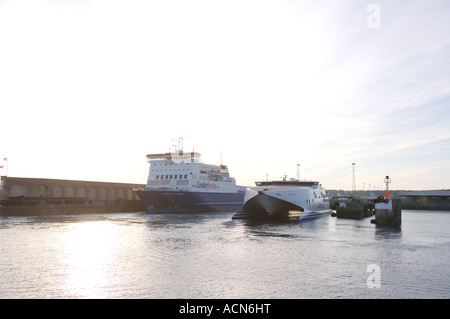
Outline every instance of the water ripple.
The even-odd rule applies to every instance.
[[[93,215],[60,215],[45,217],[0,217],[0,298],[447,298],[450,294],[450,271],[447,264],[450,259],[450,214],[435,212],[420,212],[404,211],[401,228],[393,229],[376,227],[368,220],[343,220],[331,217],[309,223],[251,223],[231,220],[232,213],[185,215],[117,214]],[[372,264],[380,266],[380,289],[369,289],[367,267]]]

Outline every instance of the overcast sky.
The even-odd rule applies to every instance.
[[[352,189],[352,163],[356,163],[357,189],[382,188],[385,175],[392,177],[391,189],[425,189],[450,188],[450,6],[449,0],[398,1],[328,0],[290,1],[272,0],[183,1],[39,0],[0,0],[0,160],[8,156],[8,176],[145,183],[148,172],[145,154],[169,151],[179,136],[184,137],[184,149],[201,153],[205,162],[219,165],[221,158],[240,185],[252,185],[258,179],[277,179],[284,175],[294,177],[300,163],[300,178],[318,180],[328,189]],[[0,174],[5,175],[6,163],[0,162]]]

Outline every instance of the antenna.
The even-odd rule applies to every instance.
[[[178,140],[178,152],[183,153],[183,137],[179,137]]]
[[[356,186],[355,171],[355,164],[357,163],[352,163],[353,169],[352,184],[352,190],[355,191],[356,191]]]
[[[173,147],[175,147],[175,152],[177,152],[181,154],[183,153],[183,137],[179,137],[178,139],[172,139],[173,143],[175,141],[177,141],[177,144],[172,144]]]

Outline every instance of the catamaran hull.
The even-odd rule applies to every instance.
[[[329,206],[329,201],[322,198],[317,198],[311,195],[314,190],[307,187],[302,188],[283,190],[280,189],[265,191],[250,189],[247,190],[243,206],[241,210],[231,217],[234,219],[297,219],[301,222],[325,217],[330,215],[332,211]]]

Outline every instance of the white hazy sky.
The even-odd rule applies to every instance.
[[[221,156],[240,185],[253,185],[254,181],[267,178],[277,179],[286,174],[294,178],[299,163],[301,178],[319,180],[326,188],[352,189],[352,162],[356,163],[357,189],[382,188],[385,175],[392,176],[391,189],[425,189],[450,188],[450,4],[447,0],[330,0],[288,1],[274,0],[178,1],[46,0],[0,0],[0,160],[8,156],[8,176],[145,183],[148,172],[145,154],[169,151],[174,138],[185,137],[185,150],[202,152],[204,162],[219,164]]]

